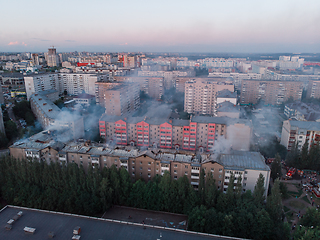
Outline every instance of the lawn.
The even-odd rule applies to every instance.
[[[301,210],[305,208],[306,207],[305,204],[297,200],[293,200],[289,202],[289,206],[290,206],[297,209]]]
[[[304,192],[300,189],[299,188],[298,192],[292,191],[288,191],[289,194],[294,197],[298,197],[299,198],[302,194]]]
[[[305,196],[301,198],[303,199],[303,200],[309,204],[310,204],[310,202],[308,198],[306,197],[308,196]]]
[[[296,213],[294,211],[290,211],[285,214],[285,215],[287,219],[288,222],[292,222],[294,217]],[[292,214],[293,212],[293,216]]]
[[[287,207],[285,205],[283,208],[285,213],[291,210]]]

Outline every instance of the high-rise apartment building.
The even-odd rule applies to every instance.
[[[234,85],[230,83],[210,80],[206,79],[196,79],[196,80],[185,83],[185,92],[184,107],[184,111],[190,114],[203,115],[213,115],[215,111],[216,97],[217,92],[226,89],[230,91],[230,92],[234,92]]]
[[[36,53],[32,54],[31,53],[32,62],[34,66],[40,65],[39,58],[38,54],[34,54]]]
[[[47,60],[47,65],[50,67],[56,67],[60,65],[60,59],[58,55],[56,53],[56,48],[53,47],[48,49]]]
[[[114,78],[118,81],[125,82],[123,81],[129,82],[138,83],[140,87],[140,90],[145,92],[147,94],[152,98],[160,100],[164,92],[164,78],[162,77],[116,77]]]
[[[320,97],[320,80],[310,80],[308,81],[307,96],[305,97],[310,98],[314,98],[319,99]]]
[[[303,83],[298,81],[287,81],[265,80],[248,80],[242,80],[240,103],[243,104],[256,104],[260,100],[264,101],[264,104],[277,105],[281,104],[286,101],[291,97],[295,100],[301,100],[302,93],[303,87]]]
[[[106,91],[111,89],[124,83],[120,82],[121,81],[100,81],[95,83],[95,93],[96,103],[103,107],[105,107],[105,95]]]
[[[95,95],[95,84],[99,78],[96,74],[87,74],[65,73],[47,73],[45,74],[36,74],[29,76],[24,77],[25,84],[27,96],[28,101],[32,94],[47,90],[53,89],[58,91],[60,95],[66,91],[71,95],[76,95],[80,94],[84,92],[88,94]]]
[[[103,100],[99,99],[100,103],[102,101],[104,102],[105,112],[108,115],[114,115],[121,116],[128,113],[132,112],[138,109],[140,105],[140,96],[139,85],[135,83],[128,83],[124,84],[118,85],[104,91],[103,94]]]

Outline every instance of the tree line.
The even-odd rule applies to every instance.
[[[309,149],[309,142],[305,141],[304,145],[302,146],[301,150],[298,149],[298,145],[296,144],[293,145],[290,152],[288,152],[286,159],[286,164],[290,167],[294,167],[300,169],[307,169],[311,170],[320,171],[320,158],[318,157],[320,153],[320,147],[319,142],[316,143],[312,142]]]
[[[146,183],[141,179],[133,183],[127,170],[123,168],[118,169],[114,166],[101,170],[91,167],[86,175],[82,166],[72,163],[64,165],[57,163],[47,164],[43,162],[13,159],[8,156],[0,159],[0,197],[10,204],[34,208],[96,216],[114,205],[119,205],[184,214],[188,215],[188,230],[254,239],[289,239],[289,227],[283,223],[283,214],[279,180],[275,181],[271,193],[265,202],[264,178],[261,173],[253,192],[249,191],[242,192],[241,177],[235,183],[235,178],[231,176],[226,195],[218,190],[211,174],[207,176],[201,171],[198,190],[194,190],[186,176],[173,181],[168,171],[162,176],[157,175],[150,181]]]

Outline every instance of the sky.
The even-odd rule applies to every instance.
[[[0,26],[0,52],[44,52],[51,46],[55,46],[58,52],[80,51],[123,52],[233,52],[268,53],[287,52],[298,53],[303,52],[320,53],[320,0],[226,0],[137,0],[89,0],[63,0],[48,1],[38,0],[3,0],[1,4]]]

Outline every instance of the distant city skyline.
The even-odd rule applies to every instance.
[[[66,1],[57,0],[53,3],[32,0],[28,1],[17,0],[15,1],[6,1],[1,4],[2,12],[0,19],[2,23],[0,35],[0,52],[45,52],[51,46],[55,46],[59,52],[80,51],[90,51],[113,52],[120,51],[141,52],[233,52],[238,53],[247,52],[258,53],[292,52],[296,53],[303,52],[315,53],[320,51],[320,14],[320,0],[308,0],[303,2],[296,0],[283,0],[257,1],[251,0],[205,1],[201,0],[197,1],[148,1],[144,0],[138,1],[110,1],[94,0],[90,2],[81,0],[76,1],[72,0]]]

